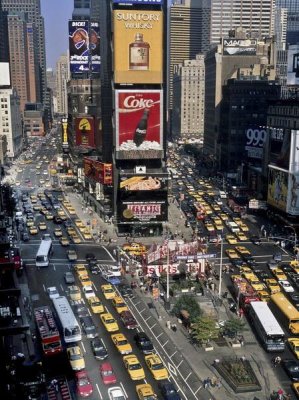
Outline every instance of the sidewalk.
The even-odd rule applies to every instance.
[[[139,289],[135,289],[139,301],[144,302],[144,306],[156,320],[156,322],[170,339],[173,347],[179,350],[201,382],[208,377],[214,377],[221,378],[213,365],[215,359],[221,359],[227,357],[245,358],[250,361],[256,375],[262,387],[262,391],[238,394],[234,393],[224,380],[221,380],[222,384],[220,388],[201,389],[198,393],[198,399],[205,400],[228,400],[232,399],[245,400],[253,400],[256,396],[256,400],[268,400],[273,390],[277,390],[281,385],[269,363],[265,353],[258,343],[250,328],[247,323],[247,328],[243,333],[245,345],[239,349],[215,344],[213,351],[207,352],[203,349],[190,343],[186,329],[178,323],[177,319],[169,314],[164,307],[164,301],[160,299],[154,303],[156,308],[150,309],[146,300],[152,300],[152,295],[149,293],[143,293]],[[95,212],[89,213],[90,209],[83,206],[82,198],[79,194],[73,193],[67,193],[66,197],[73,205],[79,218],[85,223],[90,221],[96,219],[96,226],[95,231],[99,230],[106,233],[107,239],[111,239],[112,244],[120,246],[125,243],[125,237],[118,237],[114,225],[104,222]],[[165,225],[173,235],[179,230],[181,235],[189,241],[192,236],[192,229],[185,227],[184,223],[185,219],[182,213],[175,204],[170,204],[169,211],[169,222]],[[233,316],[226,308],[225,305],[215,308],[212,304],[208,304],[209,299],[203,299],[208,301],[202,304],[202,308],[206,310],[210,306],[216,313],[219,321],[224,321]],[[161,241],[162,237],[143,237],[136,240],[148,245]],[[167,328],[167,321],[177,324],[177,332]],[[132,279],[128,273],[126,277],[129,283]],[[101,242],[100,245],[105,245],[109,242]]]

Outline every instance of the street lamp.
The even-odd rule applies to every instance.
[[[221,237],[221,241],[220,258],[220,263],[219,280],[219,286],[218,293],[219,299],[221,296],[222,282],[223,258],[223,231],[222,229]]]
[[[293,230],[294,234],[294,252],[297,244],[297,235],[296,231],[294,227],[290,225],[285,225],[285,228],[289,228]]]

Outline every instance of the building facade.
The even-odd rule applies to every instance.
[[[68,55],[64,54],[59,57],[59,58],[56,64],[56,90],[57,108],[56,112],[65,117],[68,113],[67,87],[67,83],[70,78],[68,58]]]
[[[204,132],[204,110],[205,88],[205,74],[204,55],[197,55],[195,60],[185,60],[184,63],[176,67],[177,72],[174,76],[173,83],[173,101],[172,124],[172,132],[174,137],[182,139],[195,138],[197,139],[202,137]]]
[[[229,36],[229,31],[234,30],[240,27],[248,33],[248,37],[255,38],[262,38],[272,36],[274,31],[275,7],[275,0],[250,0],[246,1],[242,0],[211,0],[211,20],[210,24],[211,28],[211,43],[219,43],[221,39]]]

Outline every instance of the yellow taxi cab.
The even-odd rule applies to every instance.
[[[299,273],[299,261],[297,260],[292,260],[291,262],[290,260],[290,265],[296,273]]]
[[[214,211],[218,211],[217,212],[221,211],[220,206],[216,204],[212,204],[212,209],[213,207]],[[208,193],[209,195],[209,192]]]
[[[33,225],[34,226],[30,226],[29,229],[29,233],[32,235],[36,235],[38,233],[38,229],[37,227]]]
[[[100,313],[100,318],[105,328],[108,332],[114,332],[119,330],[119,327],[117,321],[113,318],[112,314],[108,313],[102,313],[101,315]]]
[[[92,240],[92,236],[90,232],[86,231],[82,233],[83,238],[86,240]]]
[[[295,393],[297,398],[299,398],[299,382],[294,382],[293,384],[292,382],[292,387]]]
[[[126,304],[122,298],[123,297],[117,296],[112,299],[112,303],[116,310],[118,314],[121,314],[121,312],[126,311],[128,311],[128,308]]]
[[[234,282],[236,280],[242,280],[242,276],[239,274],[232,274],[230,278],[231,278],[232,282]]]
[[[227,255],[230,259],[238,259],[239,257],[239,256],[235,250],[233,249],[226,249],[225,251]]]
[[[68,209],[69,214],[72,215],[76,215],[76,212],[74,208],[72,207]]]
[[[248,232],[249,230],[248,226],[244,223],[243,222],[239,224],[240,229],[244,232]]]
[[[47,213],[46,211],[45,215],[44,213],[46,220],[53,220],[53,214],[48,211]]]
[[[260,300],[265,302],[269,302],[270,300],[270,295],[268,291],[264,290],[260,291],[257,291],[257,294]]]
[[[88,302],[91,308],[93,313],[97,314],[98,313],[103,313],[105,311],[104,307],[102,303],[97,296],[93,296],[93,297],[88,298]]]
[[[221,213],[219,214],[220,218],[224,221],[227,221],[228,219],[228,215],[225,213]]]
[[[79,371],[84,369],[85,367],[85,363],[84,359],[80,346],[76,345],[67,348],[67,354],[71,367],[74,371]]]
[[[288,341],[290,347],[292,351],[297,358],[298,360],[299,358],[299,338],[289,338]]]
[[[58,238],[58,237],[62,237],[63,235],[62,229],[60,228],[55,228],[54,231],[54,236]]]
[[[37,203],[37,197],[34,195],[30,195],[31,203],[33,204]]]
[[[115,290],[111,284],[103,284],[105,285],[101,285],[101,289],[103,294],[106,299],[112,299],[117,296],[117,294]]]
[[[246,247],[242,246],[236,246],[235,249],[240,255],[251,255],[251,253]]]
[[[236,234],[237,238],[241,241],[248,241],[248,237],[242,232],[236,232]]]
[[[240,272],[243,273],[249,273],[249,274],[253,272],[251,268],[249,266],[245,265],[244,265],[240,267]]]
[[[151,354],[145,356],[145,360],[146,364],[153,376],[155,380],[162,380],[167,379],[169,378],[169,374],[167,369],[158,355],[156,354],[151,353]]]
[[[233,218],[233,220],[236,224],[240,226],[240,224],[242,224],[243,223],[241,219],[242,218],[235,217],[237,218]]]
[[[86,225],[82,223],[82,225],[78,226],[77,227],[81,233],[84,233],[86,231],[87,227]]]
[[[32,219],[27,219],[26,224],[27,227],[31,227],[34,226],[34,220]]]
[[[76,264],[74,267],[74,269],[76,272],[78,276],[83,275],[88,275],[88,272],[86,268],[85,264]]]
[[[277,268],[275,269],[273,269],[272,272],[274,274],[278,281],[283,280],[287,280],[287,276],[285,274],[281,269]]]
[[[205,223],[205,228],[206,228],[208,232],[212,232],[215,231],[215,228],[213,224],[211,223]]]
[[[259,280],[256,275],[252,272],[250,273],[243,273],[242,275],[250,284],[253,288],[253,289],[257,291],[261,291],[265,289],[265,285],[261,282]]]
[[[70,236],[74,234],[77,234],[77,232],[75,228],[73,227],[67,227],[66,230],[67,232]]]
[[[40,204],[34,204],[33,206],[33,210],[36,211],[41,211],[42,207]]]
[[[132,353],[132,348],[129,342],[126,338],[122,333],[115,333],[117,334],[112,334],[111,337],[112,340],[120,354],[128,354]]]
[[[45,222],[40,222],[38,225],[39,230],[44,231],[42,230],[47,230],[47,226]]]
[[[281,291],[281,289],[276,280],[272,278],[268,278],[270,279],[265,279],[265,283],[271,294],[273,294],[277,293]]]
[[[75,224],[78,228],[83,227],[85,227],[85,224],[79,219],[75,219],[74,224],[75,222]]]
[[[62,203],[65,207],[71,207],[71,203],[67,200],[63,200]]]
[[[136,391],[138,398],[138,400],[154,400],[158,399],[158,398],[150,384],[142,384],[140,385],[136,385]]]
[[[134,354],[130,354],[123,357],[124,364],[132,380],[140,380],[145,379],[145,375],[144,370],[138,359]]]
[[[217,230],[218,230],[222,231],[224,228],[224,226],[221,220],[214,220],[215,225],[216,229]]]
[[[92,281],[91,281],[89,276],[87,274],[85,275],[81,274],[77,277],[79,277],[79,280],[82,286],[92,286]]]
[[[230,234],[226,235],[226,237],[225,237],[227,242],[230,244],[237,244],[238,242],[235,236],[233,235],[228,235]]]
[[[69,287],[69,293],[71,300],[76,301],[80,301],[82,299],[82,295],[80,290],[78,286],[74,285],[73,285]]]
[[[69,246],[70,244],[70,243],[67,237],[63,236],[62,236],[59,241],[61,242],[59,243],[63,246]]]
[[[77,234],[73,235],[72,234],[71,238],[74,244],[80,244],[82,242],[80,238]]]

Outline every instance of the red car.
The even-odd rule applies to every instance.
[[[104,362],[100,367],[100,374],[104,384],[107,385],[113,384],[117,382],[116,377],[111,364],[108,362]]]
[[[138,325],[137,321],[135,319],[132,314],[129,310],[125,311],[122,311],[120,315],[121,317],[121,319],[124,325],[127,329],[136,329]]]
[[[76,384],[78,395],[85,398],[85,397],[89,397],[93,392],[93,387],[88,376],[86,371],[84,370],[76,373],[75,377],[76,379]]]

